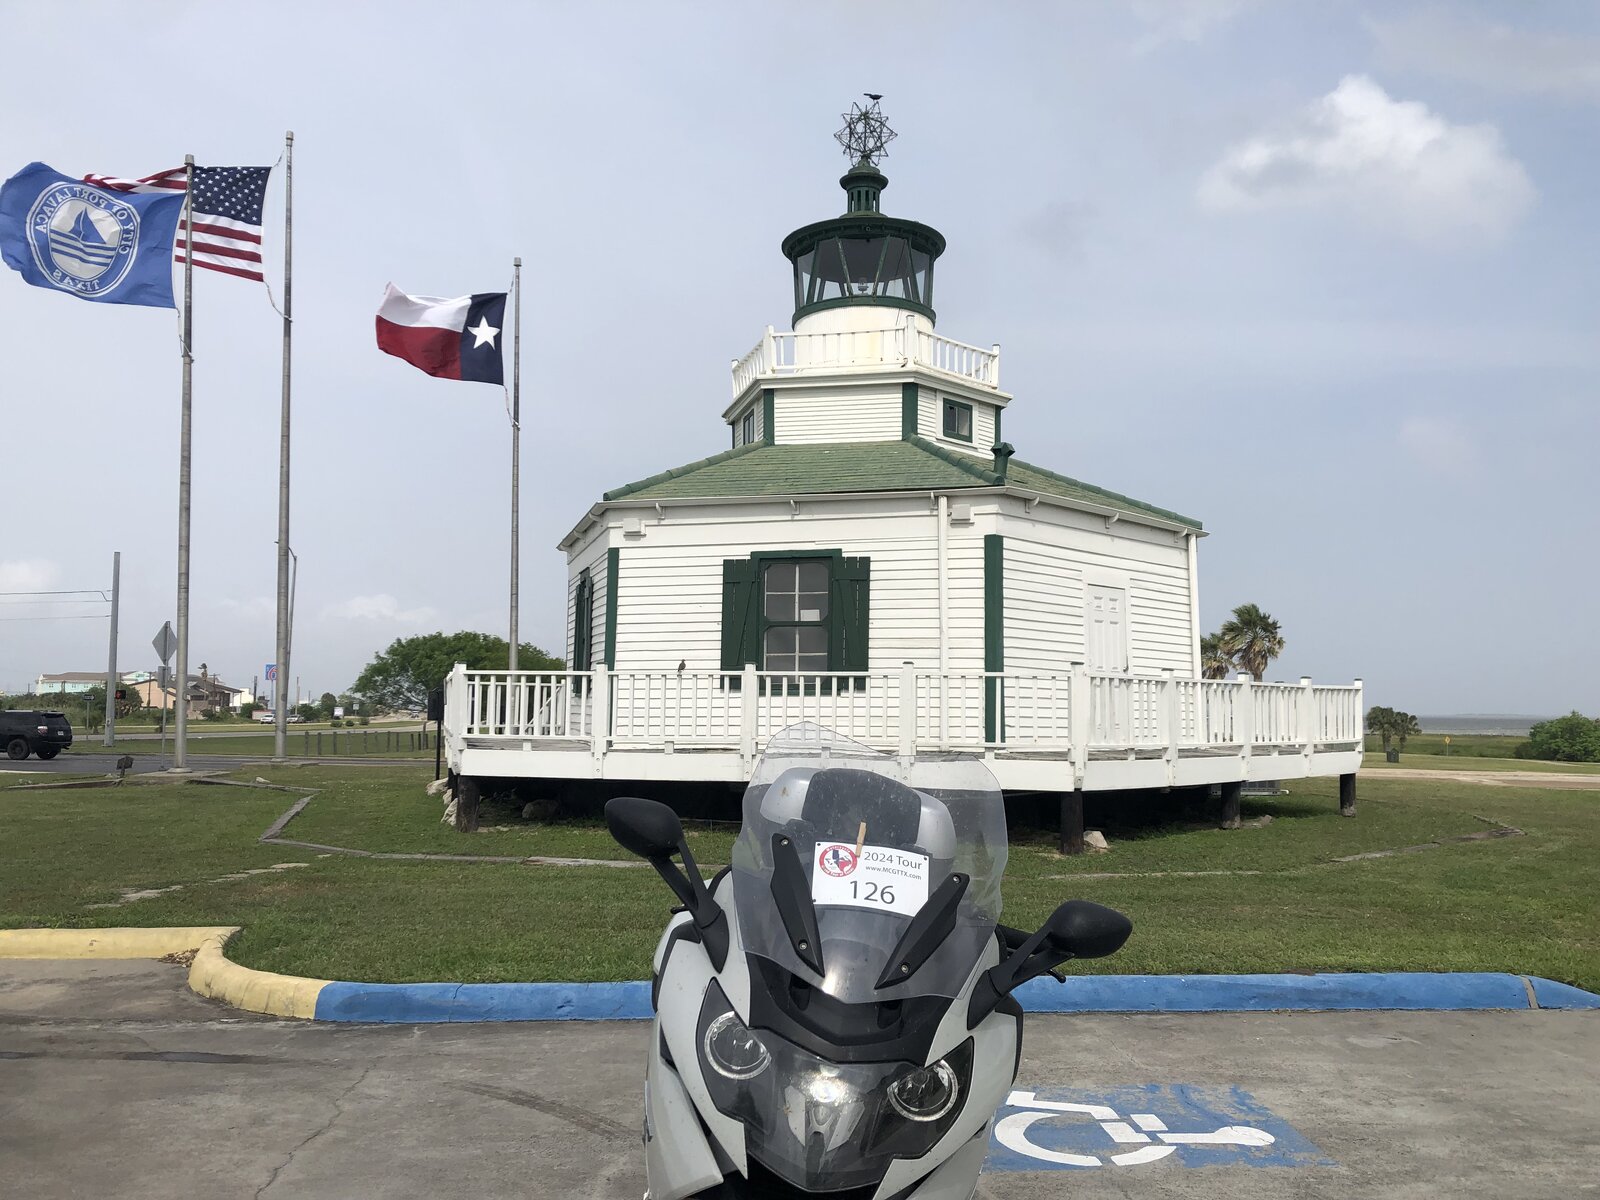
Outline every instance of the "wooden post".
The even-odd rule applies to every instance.
[[[915,756],[917,747],[917,726],[918,706],[916,692],[916,676],[913,662],[904,661],[900,673],[898,716],[898,752],[903,764],[908,763]]]
[[[1084,851],[1084,793],[1080,788],[1069,792],[1060,792],[1059,827],[1059,852],[1064,855],[1081,855]]]
[[[590,706],[589,717],[589,733],[591,744],[591,751],[596,777],[603,777],[603,763],[608,751],[612,726],[611,707],[611,695],[612,687],[609,670],[603,662],[594,666],[590,678],[588,701]]]
[[[1221,786],[1222,810],[1222,828],[1231,830],[1241,828],[1240,802],[1242,789],[1242,781],[1224,782]]]
[[[1348,773],[1340,776],[1340,815],[1346,817],[1354,817],[1356,813],[1356,773]]]
[[[456,807],[454,827],[458,832],[473,832],[477,830],[481,788],[478,779],[462,775],[457,777],[456,798]]]
[[[1080,661],[1069,664],[1068,707],[1069,733],[1075,786],[1081,790],[1085,780],[1093,718],[1091,711],[1091,691],[1086,665]]]

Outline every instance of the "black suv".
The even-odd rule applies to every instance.
[[[57,711],[0,711],[0,746],[4,746],[11,760],[25,760],[31,752],[46,760],[54,759],[61,751],[71,746],[73,737],[72,728],[64,713]]]

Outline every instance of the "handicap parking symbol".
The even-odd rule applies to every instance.
[[[1137,1167],[1163,1161],[1183,1168],[1228,1164],[1264,1167],[1337,1166],[1304,1136],[1241,1089],[1154,1084],[1105,1089],[1045,1088],[1011,1091],[993,1126],[985,1172]]]

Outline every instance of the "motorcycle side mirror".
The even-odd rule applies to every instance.
[[[980,977],[969,1004],[968,1028],[974,1028],[997,1008],[1013,990],[1029,980],[1052,971],[1058,964],[1072,958],[1096,958],[1110,955],[1123,946],[1132,932],[1132,922],[1121,912],[1088,901],[1074,900],[1061,904],[1038,930],[1029,935],[1002,927],[1000,934],[1011,954]]]
[[[1055,909],[1045,926],[1049,942],[1072,958],[1101,958],[1116,952],[1125,944],[1132,932],[1132,922],[1127,916],[1111,908],[1083,900],[1070,900]]]
[[[656,801],[635,797],[618,797],[607,802],[604,812],[608,827],[614,839],[627,850],[652,862],[661,859],[670,859],[685,842],[681,821],[671,807]]]
[[[727,958],[729,935],[725,913],[707,891],[676,812],[660,802],[638,797],[616,797],[607,802],[604,809],[608,828],[619,845],[649,862],[685,908],[699,934],[715,969],[721,971]],[[673,861],[675,855],[682,860],[682,867]]]

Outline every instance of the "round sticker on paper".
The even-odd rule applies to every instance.
[[[858,862],[856,853],[846,846],[836,844],[823,847],[819,859],[819,865],[824,872],[833,877],[845,877],[854,872]]]

